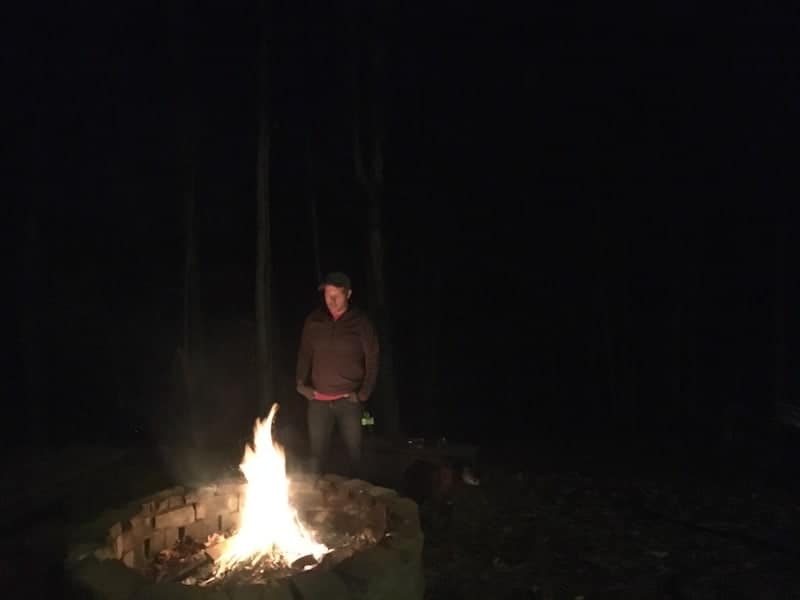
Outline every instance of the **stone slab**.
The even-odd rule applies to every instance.
[[[75,566],[81,561],[94,556],[97,551],[104,547],[96,542],[79,542],[69,546],[66,558],[66,565],[68,569]]]
[[[390,488],[377,486],[371,486],[371,488],[367,490],[368,494],[376,498],[388,498],[397,497],[398,495],[396,491]]]
[[[195,521],[195,507],[191,505],[175,508],[167,512],[156,515],[154,521],[155,529],[163,529],[175,527],[185,527]]]
[[[141,502],[141,515],[146,517],[153,516],[159,512],[163,512],[175,508],[184,504],[185,487],[181,486],[175,486],[144,498]]]
[[[367,493],[373,486],[369,482],[358,479],[349,479],[351,480],[344,481],[338,484],[339,489],[353,494],[362,493]]]
[[[420,560],[424,544],[424,534],[420,528],[409,524],[405,524],[399,528],[392,528],[381,541],[380,545],[403,554],[410,560]]]
[[[149,535],[152,530],[140,531],[136,531],[132,529],[128,529],[112,540],[112,548],[114,549],[115,557],[120,558],[126,553],[143,543],[144,539]]]
[[[239,511],[239,496],[228,494],[226,495],[219,495],[211,497],[207,497],[195,504],[196,514],[195,519],[215,519],[219,515]]]
[[[422,600],[424,591],[421,562],[416,561],[408,562],[397,552],[381,546],[375,546],[355,554],[337,565],[334,570],[346,583],[352,594],[360,600]]]
[[[140,514],[138,515],[133,515],[127,522],[123,522],[123,530],[132,530],[137,537],[145,537],[153,531],[154,519],[146,517]]]
[[[158,530],[163,533],[163,537],[159,536],[154,536],[151,540],[151,554],[155,554],[164,549],[172,548],[179,540],[179,531],[177,527],[169,528]],[[158,547],[158,550],[154,549]]]
[[[217,523],[211,520],[199,519],[187,526],[186,525],[185,534],[194,540],[200,542],[205,542],[208,537],[217,531]]]
[[[222,590],[206,588],[197,586],[189,586],[178,583],[169,582],[169,583],[150,584],[140,589],[136,593],[130,600],[230,600],[230,596]]]
[[[369,536],[376,541],[382,539],[386,532],[387,528],[387,511],[386,506],[381,503],[377,503],[367,511],[366,519],[365,534]]]
[[[217,486],[217,493],[221,495],[230,494],[239,495],[245,493],[248,485],[246,479],[242,478],[225,478],[216,482]]]
[[[184,498],[187,504],[192,504],[217,495],[218,488],[217,488],[216,484],[210,484],[206,485],[200,485],[196,487],[188,489],[185,494]]]
[[[230,531],[228,530],[236,531],[240,527],[242,515],[240,512],[233,512],[228,514],[222,515],[222,525],[223,531]]]
[[[420,561],[424,542],[424,534],[421,527],[417,505],[413,500],[398,497],[391,499],[387,502],[387,534],[382,540],[380,545],[391,550],[399,552],[404,555],[406,560]]]
[[[229,592],[229,596],[231,600],[297,600],[292,594],[291,589],[286,581],[276,585],[242,585],[232,588]]]
[[[403,521],[409,521],[419,526],[419,515],[418,504],[409,498],[397,497],[387,499],[387,507],[390,511],[392,523],[396,520]]]
[[[94,558],[100,561],[116,559],[115,551],[108,545],[103,545],[96,550],[93,554]]]
[[[297,590],[301,599],[305,600],[319,599],[332,600],[355,600],[357,597],[340,576],[334,571],[309,571],[294,575],[291,579],[291,586]]]

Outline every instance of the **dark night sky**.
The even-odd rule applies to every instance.
[[[605,322],[613,335],[620,381],[636,386],[639,423],[707,422],[724,405],[737,401],[762,414],[775,399],[777,283],[786,285],[787,372],[796,364],[796,279],[789,258],[797,246],[789,184],[797,106],[797,23],[776,14],[707,14],[672,2],[665,12],[573,12],[545,4],[519,12],[453,3],[391,3],[385,24],[362,10],[353,21],[345,8],[292,2],[271,7],[269,74],[272,139],[271,188],[274,266],[281,374],[289,379],[301,319],[315,301],[308,193],[318,198],[323,269],[344,269],[356,280],[356,298],[365,301],[366,211],[352,168],[351,40],[366,49],[370,31],[385,43],[386,189],[386,273],[395,314],[403,416],[409,430],[425,429],[423,418],[455,437],[495,436],[504,429],[512,409],[516,434],[531,426],[589,427],[608,422],[609,378]],[[255,230],[257,11],[248,1],[226,9],[190,5],[181,16],[161,4],[26,10],[3,50],[13,69],[9,106],[19,182],[10,195],[15,265],[14,343],[8,345],[9,394],[31,399],[24,372],[26,342],[34,338],[22,315],[36,313],[38,396],[50,399],[43,410],[54,424],[69,419],[87,437],[102,423],[151,423],[154,411],[175,412],[169,384],[180,334],[183,230],[182,186],[176,161],[180,118],[192,119],[197,137],[198,258],[213,380],[204,415],[223,404],[250,411]],[[776,263],[776,238],[786,232],[785,272]],[[437,362],[431,367],[432,326],[442,332]],[[172,58],[181,38],[186,58],[178,75]],[[22,420],[33,414],[30,400],[18,412]],[[676,363],[685,376],[675,391]]]

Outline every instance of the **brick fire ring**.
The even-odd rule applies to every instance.
[[[326,475],[318,479],[290,477],[290,494],[354,500],[359,498],[377,507],[385,507],[385,533],[376,544],[359,551],[326,569],[315,568],[269,584],[249,584],[226,588],[193,586],[180,583],[154,583],[137,569],[182,534],[201,540],[213,532],[238,527],[239,504],[247,483],[238,479],[225,479],[190,487],[175,487],[132,502],[123,507],[105,513],[76,532],[66,560],[67,573],[73,584],[95,600],[244,600],[422,600],[424,591],[422,560],[423,535],[420,524],[417,504],[413,500],[399,496],[394,490],[376,486],[361,480]]]

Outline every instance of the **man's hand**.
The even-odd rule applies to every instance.
[[[364,402],[365,400],[366,399],[362,399],[361,394],[358,392],[352,392],[347,395],[347,398],[350,402],[355,403]]]
[[[304,385],[298,384],[296,389],[298,393],[304,397],[309,400],[314,400],[314,391],[312,387]]]

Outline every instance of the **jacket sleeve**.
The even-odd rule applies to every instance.
[[[361,329],[361,340],[364,352],[365,366],[365,375],[364,380],[358,393],[360,401],[365,401],[369,399],[374,390],[378,372],[380,350],[378,337],[375,329],[372,323],[369,319],[364,319]]]
[[[306,385],[309,374],[311,364],[312,352],[312,347],[309,330],[309,320],[307,318],[302,330],[296,368],[296,385]]]

